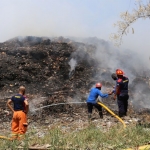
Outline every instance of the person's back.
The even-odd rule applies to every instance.
[[[15,94],[17,95],[14,95],[11,99],[14,105],[14,111],[19,111],[20,110],[24,111],[25,106],[24,108],[24,102],[25,98],[20,94]]]
[[[111,93],[105,94],[104,95],[101,91],[102,84],[101,83],[97,83],[94,88],[91,89],[88,97],[86,101],[87,103],[88,113],[88,117],[90,121],[91,117],[93,106],[97,108],[99,112],[100,118],[103,118],[102,108],[99,104],[98,105],[96,100],[98,97],[99,96],[103,97],[101,98],[109,97],[107,96],[112,94]]]
[[[96,103],[96,100],[99,95],[98,92],[100,91],[96,88],[92,88],[88,97],[87,102]]]
[[[128,77],[124,76],[123,77],[118,79],[117,82],[118,87],[119,85],[119,93],[118,94],[122,96],[125,95],[129,94],[128,93],[128,85],[129,81]]]

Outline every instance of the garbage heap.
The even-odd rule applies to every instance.
[[[100,81],[104,86],[104,92],[107,92],[112,89],[112,87],[115,83],[111,78],[112,69],[106,66],[110,59],[105,60],[106,53],[109,58],[113,57],[113,53],[110,49],[106,51],[102,48],[98,50],[105,56],[100,59],[95,59],[95,55],[97,51],[97,42],[100,42],[101,45],[107,45],[108,48],[108,43],[102,40],[94,42],[95,44],[88,42],[76,42],[72,40],[61,37],[56,38],[52,38],[27,36],[28,37],[17,37],[0,44],[0,95],[1,103],[0,101],[1,112],[4,112],[6,110],[6,106],[5,106],[7,99],[17,92],[19,86],[23,84],[26,88],[27,94],[32,111],[37,108],[51,104],[71,102],[85,102],[90,89],[95,83]],[[135,99],[141,95],[136,89],[136,84],[139,84],[139,80],[149,91],[149,80],[146,75],[141,77],[140,78],[136,71],[131,65],[128,67],[134,71],[137,78],[135,78],[130,86],[132,89],[131,91],[130,89],[131,99]],[[75,107],[68,105],[64,106],[62,105],[58,107],[56,106],[49,108],[45,108],[45,114],[66,111],[71,109],[82,108],[86,106],[81,104]],[[118,57],[118,61],[123,64],[125,64],[125,59],[124,55],[114,53]],[[108,105],[112,108],[114,107],[110,104],[115,104],[110,100],[105,101],[107,105]],[[143,107],[143,96],[140,100]],[[137,110],[141,105],[136,106]],[[113,109],[117,109],[116,107]]]

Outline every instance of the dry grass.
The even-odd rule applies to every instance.
[[[14,150],[18,148],[19,146],[23,148],[22,149],[26,150],[30,147],[35,147],[39,148],[55,150],[56,149],[62,149],[66,150],[66,149],[93,150],[98,150],[96,149],[103,150],[119,150],[131,147],[135,147],[141,145],[147,144],[150,140],[150,128],[146,128],[142,126],[139,126],[131,125],[124,129],[121,125],[117,125],[106,130],[99,128],[96,124],[92,124],[87,126],[82,126],[79,128],[70,128],[67,132],[67,125],[57,124],[57,125],[49,127],[40,127],[39,129],[33,128],[31,128],[29,132],[28,132],[24,141],[14,141],[0,140],[1,149],[4,150],[4,149],[9,150]]]

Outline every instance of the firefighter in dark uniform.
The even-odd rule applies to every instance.
[[[124,76],[124,72],[122,70],[118,69],[117,68],[116,73],[117,77],[115,90],[114,94],[114,98],[113,99],[115,100],[117,96],[117,100],[119,112],[119,117],[123,117],[127,115],[128,105],[128,101],[129,97],[128,92],[128,85],[129,81],[128,77]]]

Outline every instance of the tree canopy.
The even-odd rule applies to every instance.
[[[113,42],[114,40],[115,45],[119,46],[120,44],[121,46],[123,36],[129,33],[129,29],[131,25],[132,24],[136,21],[141,18],[146,19],[146,18],[150,18],[150,1],[145,4],[141,2],[137,2],[136,5],[137,6],[130,14],[128,11],[124,12],[122,12],[120,16],[121,20],[116,22],[114,25],[116,28],[117,26],[117,33],[115,33],[111,34],[111,38]],[[134,33],[134,29],[132,27],[132,33]]]

